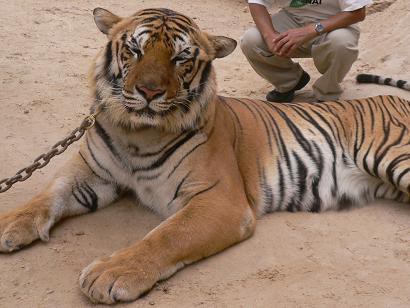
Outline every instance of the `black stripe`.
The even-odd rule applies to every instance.
[[[298,194],[297,205],[300,207],[303,203],[304,196],[306,191],[306,182],[308,171],[308,170],[306,166],[303,162],[302,160],[296,152],[292,153],[296,161],[297,165],[297,176],[298,180],[297,184],[298,190]]]
[[[83,184],[83,188],[88,194],[91,200],[91,203],[88,204],[88,207],[92,213],[98,209],[98,197],[94,190],[85,182]]]
[[[105,55],[105,59],[103,73],[107,80],[111,80],[112,79],[111,76],[112,75],[111,71],[112,53],[112,41],[109,41],[106,46]]]
[[[98,197],[94,190],[85,182],[81,184],[77,183],[72,187],[72,194],[78,203],[90,210],[92,212],[96,211],[98,207]],[[78,192],[80,196],[77,195]]]
[[[293,134],[296,139],[296,140],[303,149],[309,156],[311,158],[315,161],[315,159],[313,155],[312,148],[309,142],[305,137],[302,132],[298,127],[298,126],[293,123],[288,117],[284,111],[278,110],[279,115],[284,119],[288,127],[289,127]]]
[[[271,154],[273,154],[272,140],[271,131],[271,130],[266,121],[264,115],[266,115],[266,113],[263,113],[259,110],[258,105],[252,105],[259,116],[260,120],[261,119],[265,129],[267,136],[266,140],[267,139],[269,147]]]
[[[282,204],[284,201],[285,194],[284,179],[285,181],[284,177],[280,161],[278,159],[277,161],[277,165],[279,176],[279,185],[280,201],[277,203],[279,204],[279,208],[282,208]]]
[[[181,181],[177,186],[173,197],[171,201],[168,203],[167,207],[169,207],[172,202],[176,200],[178,196],[179,196],[180,190],[183,184],[189,176],[191,173],[191,171],[189,171],[184,177]]]
[[[144,19],[141,21],[139,22],[142,24],[146,24],[157,20],[161,18],[160,16],[155,16],[151,17],[148,17]]]
[[[369,98],[365,100],[367,103],[368,107],[370,111],[369,111],[371,119],[371,126],[372,132],[374,131],[375,119],[374,115],[374,111],[371,103],[374,103],[374,100],[371,98]]]
[[[277,119],[272,115],[270,111],[266,111],[265,107],[262,108],[264,108],[269,120],[271,130],[274,140],[274,141],[277,145],[281,144],[280,141],[280,136],[278,136],[279,129],[276,122],[277,122]],[[279,155],[282,156],[284,155],[284,149],[283,151],[282,147],[276,147],[279,151]]]
[[[261,170],[259,160],[258,161],[259,178],[261,190],[263,194],[263,199],[265,202],[264,207],[265,213],[268,213],[273,211],[273,193],[272,188],[267,182],[266,173],[264,168],[261,172]]]
[[[168,31],[172,31],[173,32],[172,35],[173,38],[172,41],[177,41],[175,40],[177,39],[183,42],[185,41],[183,37],[179,34],[171,30],[173,29],[169,28],[166,25],[166,27]],[[167,32],[165,32],[167,35],[168,40],[170,40],[171,42],[171,38],[169,37]]]
[[[202,72],[202,76],[201,77],[199,86],[197,91],[196,92],[198,98],[202,93],[209,78],[212,67],[212,65],[211,61],[207,62],[206,61],[205,67]]]
[[[338,210],[347,210],[351,208],[355,203],[354,200],[345,194],[343,194],[339,197],[338,202]]]
[[[243,127],[239,118],[236,112],[229,104],[224,97],[220,97],[220,98],[224,104],[223,105],[227,107],[230,112],[234,115],[235,121],[234,121],[238,126],[241,132],[243,131]]]
[[[88,136],[87,134],[86,140],[86,144],[88,149],[90,153],[92,158],[99,168],[103,170],[112,178],[114,178],[113,177],[110,171],[101,165],[101,164],[96,158],[92,150],[91,149],[88,138]]]
[[[144,30],[138,33],[138,37],[143,35],[146,34],[152,34],[153,31],[151,29],[147,29],[145,30]],[[135,41],[135,37],[134,37],[131,39]]]
[[[180,14],[170,9],[165,8],[161,8],[157,10],[161,11],[160,12],[167,16],[171,16],[173,17],[178,15],[179,16]]]
[[[397,165],[404,161],[409,160],[410,160],[410,154],[406,153],[407,154],[402,154],[396,157],[391,161],[390,162],[386,169],[386,174],[390,183],[394,183],[394,171],[396,171]]]
[[[198,52],[199,54],[199,49],[196,49],[194,53],[192,61],[192,65],[187,73],[188,73],[192,72],[195,66],[198,68],[195,73],[195,75],[194,73],[188,81],[187,75],[184,76],[184,81],[183,85],[184,89],[189,90],[190,90],[191,84],[200,70],[204,61],[200,60],[197,63],[196,60],[196,56]],[[191,92],[188,93],[191,95]]]
[[[363,158],[363,167],[366,172],[371,175],[375,176],[375,174],[374,174],[370,171],[369,166],[367,160],[367,158],[370,153],[370,151],[373,145],[374,141],[373,139],[367,150]]]
[[[235,101],[241,104],[251,113],[255,120],[257,119],[257,116],[253,110],[249,107],[247,103],[242,101],[242,100],[234,98],[231,98]]]
[[[122,74],[121,67],[122,66],[121,59],[121,50],[120,45],[118,41],[116,41],[116,59],[118,66],[118,73],[115,77],[115,79],[119,79],[122,78]]]
[[[196,62],[198,55],[199,57],[200,49],[198,48],[196,48],[193,54],[192,58],[192,62]]]
[[[381,184],[378,184],[374,192],[374,197],[377,198],[378,198],[378,193],[380,188],[383,187],[384,183],[379,183]]]
[[[96,173],[90,165],[82,154],[83,153],[79,152],[80,157],[82,158],[84,162],[89,168],[94,175],[101,180],[107,183],[108,183],[107,180],[106,180]]]
[[[133,172],[142,171],[146,171],[158,168],[163,165],[172,154],[179,148],[187,142],[196,135],[198,131],[194,130],[195,131],[190,131],[185,137],[177,142],[177,143],[167,150],[165,152],[159,159],[149,166],[145,167],[138,167],[133,169]]]
[[[162,147],[158,150],[154,152],[137,153],[134,155],[132,156],[135,156],[143,158],[154,156],[155,156],[161,153],[166,149],[172,144],[182,137],[187,132],[184,132],[175,137],[168,142]]]
[[[359,116],[359,121],[355,116],[357,128],[356,126],[355,150],[355,153],[354,158],[355,156],[355,161],[357,160],[357,156],[364,143],[366,140],[365,135],[366,133],[365,120],[363,115],[362,112],[358,106],[362,106],[359,101],[353,101],[359,105],[354,105],[353,107],[356,112]],[[359,139],[358,133],[361,132],[361,135]]]
[[[390,122],[386,124],[386,120],[384,112],[380,112],[379,114],[381,114],[382,124],[384,135],[383,133],[383,138],[379,144],[379,145],[375,151],[375,157],[376,159],[378,154],[386,143],[389,137],[390,133]],[[373,174],[376,174],[374,175],[379,176],[378,170],[377,169],[378,165],[374,164],[373,167]]]
[[[85,195],[81,190],[78,183],[77,183],[73,186],[72,187],[72,194],[78,203],[83,206],[87,208],[88,208],[87,204],[87,200]],[[81,198],[78,196],[77,195],[77,191],[80,194]]]
[[[172,17],[171,21],[177,20],[177,21],[181,23],[185,23],[187,26],[191,28],[193,26],[191,22],[187,17],[181,15],[175,16],[177,15],[173,16]]]
[[[319,177],[315,177],[312,181],[312,193],[314,197],[314,199],[312,205],[310,209],[311,212],[320,212],[321,208],[321,201],[319,193],[319,187],[320,179]]]
[[[403,89],[405,85],[407,82],[407,81],[402,80],[398,80],[397,83],[397,87]]]
[[[407,168],[403,170],[400,174],[397,179],[397,184],[399,187],[401,180],[404,176],[405,175],[410,172],[410,168]],[[410,193],[410,191],[406,191],[409,193]],[[408,186],[409,188],[410,186],[410,185]]]
[[[324,136],[327,143],[331,151],[333,156],[332,169],[332,175],[333,181],[332,194],[335,195],[337,191],[338,184],[336,174],[336,154],[337,156],[335,145],[334,145],[332,140],[327,132],[307,111],[301,109],[301,110],[309,120],[310,123]],[[333,132],[327,120],[319,113],[315,111],[313,111],[320,119],[328,125],[332,132],[333,134]]]
[[[120,160],[121,160],[121,158],[114,146],[111,138],[98,121],[95,121],[95,125],[94,126],[98,135],[103,141],[109,149],[114,155],[114,156]]]
[[[223,104],[229,111],[229,112],[233,114],[232,120],[234,125],[234,141],[233,146],[236,151],[237,148],[238,140],[239,138],[242,134],[243,128],[239,118],[234,109],[226,102],[225,98],[221,97],[220,98],[220,99]],[[239,132],[239,137],[238,135]]]
[[[173,23],[178,27],[181,29],[180,30],[184,32],[184,34],[188,34],[192,31],[191,30],[189,25],[184,25],[175,19],[174,18],[170,20]],[[175,28],[174,30],[176,30]]]
[[[204,193],[210,190],[216,186],[220,181],[219,180],[217,181],[212,185],[210,186],[209,187],[197,192],[193,195],[192,195],[190,199],[192,199],[200,194]]]
[[[388,145],[387,144],[385,148],[379,155],[378,150],[375,154],[375,160],[373,170],[377,175],[378,173],[378,168],[380,164],[383,159],[387,154],[390,149],[401,144],[404,136],[405,136],[407,130],[406,127],[403,127],[400,134],[397,139]],[[382,149],[380,148],[385,145],[384,141],[378,149]],[[389,131],[390,133],[390,122],[389,124]],[[389,132],[386,136],[389,137]]]
[[[384,80],[384,85],[390,85],[390,84],[392,80],[392,78],[387,78],[385,79]]]
[[[180,160],[174,167],[173,169],[169,174],[167,178],[170,178],[171,176],[176,170],[185,159],[187,157],[200,146],[206,143],[209,140],[205,140],[204,142],[198,144],[192,149],[183,156]]]
[[[375,77],[374,75],[374,83],[375,83],[379,84],[380,82],[380,76],[376,75]]]
[[[136,17],[139,17],[147,15],[154,15],[163,14],[162,10],[160,9],[144,9],[144,10],[137,14]]]

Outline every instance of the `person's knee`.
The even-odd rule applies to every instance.
[[[349,57],[353,59],[356,59],[358,55],[358,36],[353,33],[347,29],[339,29],[329,33],[327,39],[329,42],[329,47],[332,54],[336,57]]]
[[[248,54],[254,51],[255,47],[259,47],[264,43],[260,33],[257,28],[254,27],[247,30],[240,39],[240,46],[242,50],[245,54]]]

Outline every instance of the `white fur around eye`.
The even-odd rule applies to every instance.
[[[172,59],[172,63],[173,61],[176,65],[185,63],[186,62],[193,58],[192,57],[191,48],[189,47],[187,47],[179,53],[175,55]]]
[[[143,53],[143,48],[147,40],[149,39],[150,35],[147,31],[149,31],[149,28],[145,27],[137,27],[132,36],[136,43]]]
[[[185,49],[191,47],[191,43],[190,38],[183,34],[179,34],[179,36],[175,38],[173,44],[174,42],[175,55],[181,52]]]

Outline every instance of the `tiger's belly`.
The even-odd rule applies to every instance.
[[[328,210],[343,209],[358,204],[364,204],[375,198],[375,192],[377,188],[384,185],[384,189],[391,189],[390,194],[394,194],[395,189],[385,184],[379,179],[367,175],[354,165],[352,160],[339,153],[340,158],[335,160],[329,159],[321,164],[314,164],[307,161],[297,161],[296,159],[289,169],[285,162],[275,164],[272,168],[272,163],[266,164],[261,176],[260,177],[260,195],[258,199],[257,208],[259,214],[263,214],[276,211],[289,211],[293,212],[300,211],[319,212]]]

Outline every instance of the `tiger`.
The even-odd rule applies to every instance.
[[[213,60],[231,55],[237,44],[234,39],[202,32],[192,18],[168,9],[142,9],[128,17],[122,18],[101,7],[93,11],[95,23],[108,40],[92,62],[90,77],[92,97],[91,112],[99,112],[93,127],[87,131],[78,152],[62,167],[44,190],[24,205],[0,216],[0,250],[5,253],[15,251],[39,239],[48,242],[51,228],[62,219],[103,209],[130,191],[135,197],[136,202],[157,212],[164,220],[141,240],[106,257],[96,259],[82,270],[79,277],[79,288],[92,302],[110,304],[135,300],[148,291],[159,281],[166,279],[187,265],[217,253],[252,236],[258,218],[268,213],[283,211],[321,212],[346,208],[378,199],[389,199],[410,204],[410,102],[395,96],[377,96],[369,98],[327,102],[271,103],[260,100],[218,96]]]

